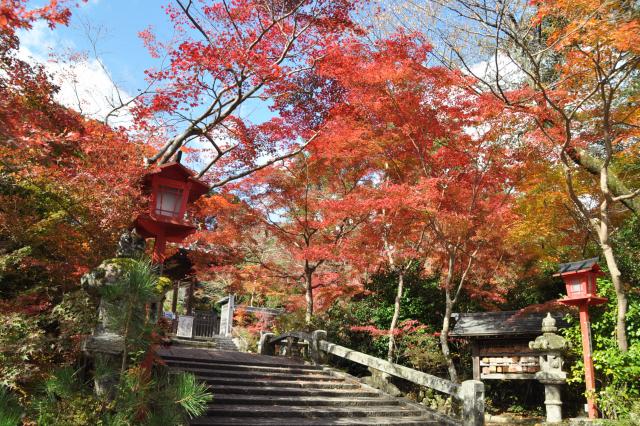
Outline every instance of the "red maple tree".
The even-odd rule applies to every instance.
[[[356,2],[352,0],[331,0],[269,1],[251,0],[211,2],[180,0],[165,9],[174,26],[176,35],[171,43],[161,43],[149,29],[140,33],[153,56],[165,56],[170,62],[166,68],[148,71],[149,78],[160,85],[152,95],[142,97],[136,111],[139,123],[144,127],[154,126],[158,119],[171,124],[170,129],[175,135],[154,155],[149,158],[150,162],[166,162],[181,148],[193,141],[209,148],[209,157],[200,175],[209,172],[215,188],[296,153],[314,139],[318,129],[310,123],[288,123],[294,116],[285,114],[293,100],[289,99],[291,92],[297,92],[301,79],[321,61],[328,47],[335,44],[348,33],[356,28],[350,17]],[[246,104],[268,106],[282,114],[258,125],[242,118],[239,109]]]
[[[370,212],[370,220],[361,235],[365,245],[393,270],[400,271],[414,259],[420,259],[429,273],[439,273],[446,302],[441,337],[442,351],[448,359],[451,378],[456,381],[457,375],[449,355],[448,336],[451,315],[462,291],[472,297],[497,302],[507,286],[502,277],[509,273],[506,231],[515,218],[512,208],[512,183],[518,178],[521,164],[518,149],[502,142],[500,135],[508,117],[499,103],[489,97],[479,96],[467,89],[466,77],[443,68],[426,66],[430,47],[412,36],[400,34],[371,46],[355,40],[332,52],[319,70],[326,77],[338,81],[343,88],[345,102],[335,107],[324,132],[336,132],[321,139],[332,138],[323,155],[367,166],[369,176],[375,176],[367,192],[346,209]],[[390,354],[393,346],[393,321],[390,333]],[[397,292],[402,295],[402,273]],[[396,304],[395,320],[400,307]]]

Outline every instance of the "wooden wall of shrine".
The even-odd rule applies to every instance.
[[[528,346],[529,339],[489,339],[477,340],[473,339],[472,344],[473,377],[475,380],[490,379],[506,380],[519,379],[533,379],[535,374],[540,369],[539,358]]]

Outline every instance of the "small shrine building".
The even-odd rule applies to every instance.
[[[469,340],[472,346],[473,380],[511,380],[516,379],[533,380],[536,372],[540,371],[539,354],[529,348],[529,343],[542,333],[542,319],[546,316],[546,312],[527,313],[520,311],[502,311],[496,312],[458,313],[452,315],[456,322],[449,337]],[[565,314],[560,312],[551,314],[556,321],[557,327],[561,329],[567,327],[567,323],[563,318]]]

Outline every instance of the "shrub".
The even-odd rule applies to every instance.
[[[22,410],[17,399],[6,386],[0,385],[0,426],[15,426],[19,424],[22,416]]]

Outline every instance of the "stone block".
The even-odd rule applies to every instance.
[[[515,364],[513,364],[508,367],[508,372],[511,373],[521,373],[522,371],[522,366]]]
[[[480,381],[469,380],[471,381],[466,381],[461,384],[460,396],[462,400],[462,426],[482,426],[485,424],[484,411],[485,411],[484,384]]]

